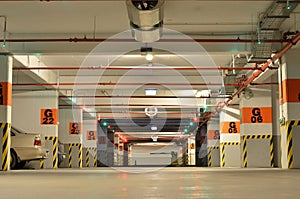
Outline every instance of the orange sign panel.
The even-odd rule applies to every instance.
[[[58,111],[57,109],[53,109],[49,108],[50,109],[41,109],[40,114],[40,124],[43,125],[57,125],[58,121]]]
[[[290,102],[300,102],[300,79],[287,79],[282,81],[282,87],[283,103]]]
[[[222,122],[221,125],[221,133],[224,134],[228,133],[231,134],[240,134],[240,122],[236,121],[231,121],[233,122]]]
[[[208,130],[208,140],[219,140],[220,138],[220,131],[218,130]]]
[[[188,145],[188,149],[195,149],[195,143],[191,143],[189,144]]]
[[[270,107],[255,107],[251,108],[242,108],[242,123],[258,124],[261,123],[272,123],[272,108]]]
[[[97,132],[94,130],[87,130],[86,135],[86,139],[89,140],[96,140],[96,138]]]
[[[0,106],[2,105],[7,106],[11,106],[12,104],[12,84],[7,82],[0,82]]]
[[[81,134],[82,130],[81,127],[81,123],[77,122],[70,122],[69,130],[69,134],[72,135],[77,135]]]

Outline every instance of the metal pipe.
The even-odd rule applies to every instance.
[[[255,67],[235,67],[234,69],[231,67],[201,67],[197,66],[193,67],[147,67],[129,67],[125,66],[121,67],[120,66],[116,67],[112,66],[107,67],[95,66],[78,66],[62,67],[57,66],[53,67],[34,67],[18,68],[16,67],[12,69],[14,70],[21,71],[40,70],[179,70],[177,71],[186,70],[234,70],[245,71],[252,70],[256,70],[259,68]],[[277,69],[277,67],[269,67],[269,69]]]
[[[81,2],[84,0],[0,0],[0,2],[10,2],[14,1],[19,2]],[[265,1],[263,2],[270,1],[274,1],[272,0],[248,0],[251,1],[256,2],[260,2]],[[95,2],[106,2],[109,0],[90,0],[88,1]],[[108,1],[122,2],[125,0],[110,0]],[[187,1],[208,1],[206,0],[184,0]],[[241,1],[239,0],[221,0],[224,1]],[[181,0],[166,0],[169,1],[183,1]],[[209,0],[212,1],[221,1],[219,0]],[[293,2],[297,2],[297,0],[293,0]]]
[[[15,86],[52,86],[56,87],[65,86],[96,86],[94,85],[101,86],[139,86],[142,84],[140,83],[126,83],[106,82],[99,82],[101,83],[93,82],[87,82],[81,83],[83,82],[77,83],[72,82],[68,82],[66,83],[59,83],[59,85],[56,83],[44,83],[38,84],[34,83],[16,83],[12,85]],[[236,86],[236,87],[241,85],[237,83],[233,84],[211,83],[146,83],[142,86]],[[267,83],[256,83],[253,85],[274,85],[279,84],[276,82],[271,82]]]
[[[59,96],[60,99],[77,98],[81,98],[79,99],[86,98],[91,98],[100,99],[109,98],[107,99],[116,98],[121,98],[142,99],[146,99],[163,98],[176,98],[174,99],[183,98],[228,98],[226,97],[219,96],[213,97],[204,97],[186,96]]]
[[[89,107],[103,107],[107,106],[112,107],[119,107],[126,106],[124,107],[132,106],[137,107],[141,106],[142,107],[146,106],[149,107],[154,105],[152,104],[78,104],[74,105],[70,104],[59,104],[59,106],[68,107],[82,107],[80,108]],[[157,105],[155,106],[172,107],[190,107],[194,108],[199,106],[196,104],[186,104],[184,105]]]
[[[7,39],[6,42],[17,43],[29,43],[40,42],[44,43],[49,42],[72,42],[76,43],[81,42],[138,42],[133,39],[117,39],[91,38],[81,38],[73,37],[75,38],[57,39]],[[242,39],[239,38],[235,39],[162,39],[156,42],[190,42],[209,43],[249,43],[258,42],[258,40],[246,39]],[[277,39],[278,40],[272,39],[274,40],[261,40],[261,42],[270,43],[282,43],[289,42],[289,40]],[[1,43],[5,40],[0,40]]]
[[[260,68],[259,70],[253,72],[252,76],[245,81],[234,94],[232,94],[230,98],[228,98],[222,102],[219,102],[216,106],[215,111],[211,113],[210,114],[206,120],[201,123],[201,125],[203,125],[213,116],[217,113],[221,111],[221,109],[225,106],[229,106],[231,101],[233,100],[233,98],[237,96],[261,74],[268,68],[271,63],[275,61],[281,57],[294,45],[300,40],[300,33],[299,33],[291,40],[278,52],[261,67]]]
[[[249,85],[261,74],[268,68],[270,64],[275,61],[281,57],[294,45],[300,40],[300,33],[297,34],[297,35],[278,52],[270,59],[264,64],[260,67],[260,70],[257,70],[253,72],[252,76],[247,79],[232,96],[226,100],[223,107],[228,104],[229,104],[232,99],[237,96]]]

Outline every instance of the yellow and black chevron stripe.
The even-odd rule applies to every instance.
[[[212,153],[210,149],[208,152],[208,167],[211,167],[212,165],[212,157],[211,153]]]
[[[94,157],[93,155],[94,159],[94,167],[97,167],[97,148],[94,148]]]
[[[219,146],[209,146],[208,149],[210,151],[214,149],[219,149],[221,147]]]
[[[221,167],[224,167],[225,165],[225,143],[221,143]]]
[[[222,144],[230,146],[239,145],[241,144],[238,142],[223,142]]]
[[[247,138],[245,139],[271,139],[272,137],[272,135],[247,135],[243,136]]]
[[[86,148],[86,149],[85,153],[86,151],[85,158],[85,166],[88,167],[89,167],[89,152],[91,148]]]
[[[212,163],[212,150],[221,148],[218,146],[209,146],[208,149],[208,166],[211,167]]]
[[[274,147],[273,136],[271,135],[244,135],[246,136],[242,136],[243,146],[243,166],[246,167],[247,167],[248,160],[247,155],[247,139],[270,139],[270,163],[271,167],[274,167]]]
[[[79,168],[82,168],[83,165],[81,164],[83,163],[82,156],[82,144],[80,144],[79,147],[78,161]]]
[[[243,136],[242,140],[243,139],[242,147],[243,145],[243,156],[242,154],[243,160],[243,166],[246,167],[247,167],[248,160],[247,157],[247,147],[246,143],[247,139],[247,136]]]
[[[238,142],[222,142],[221,145],[221,167],[224,167],[225,165],[225,146],[237,146],[241,144]]]
[[[45,140],[50,141],[52,141],[52,165],[54,169],[57,169],[58,167],[58,137],[52,136],[47,136],[46,135]],[[44,161],[41,161],[41,165],[40,165],[42,169],[44,166]]]
[[[81,168],[82,168],[82,144],[80,143],[71,143],[73,144],[69,144],[68,151],[69,153],[68,158],[69,162],[68,163],[68,167],[71,168],[72,166],[72,147],[78,147],[78,167]]]
[[[271,167],[275,167],[274,151],[274,144],[273,135],[270,139],[270,153]]]
[[[40,161],[40,168],[43,169],[44,167],[44,160],[42,158]]]
[[[287,144],[286,148],[287,146],[288,164],[288,168],[293,168],[294,164],[293,155],[293,150],[292,146],[293,138],[293,131],[292,133],[293,126],[297,126],[300,125],[300,121],[297,121],[293,120],[291,121],[287,121],[286,124],[287,143]]]
[[[0,127],[2,130],[2,165],[1,170],[3,171],[7,171],[9,168],[10,161],[9,150],[10,150],[9,143],[9,137],[11,125],[10,123],[0,123]]]

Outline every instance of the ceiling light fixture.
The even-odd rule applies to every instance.
[[[288,10],[292,10],[290,9],[292,8],[290,4],[290,0],[287,0],[287,5],[286,9]]]
[[[157,92],[157,89],[153,88],[146,88],[145,91],[145,95],[148,96],[156,96]]]
[[[153,53],[152,52],[152,48],[150,47],[142,47],[141,50],[141,55],[144,55],[147,61],[152,61],[154,57]]]
[[[209,98],[211,95],[211,90],[199,90],[201,91],[197,91],[195,95],[195,97],[199,97],[200,99],[200,97],[205,98]]]
[[[154,57],[151,53],[147,53],[146,56],[146,60],[148,61],[152,61]]]

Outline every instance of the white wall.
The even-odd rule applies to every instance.
[[[17,128],[29,133],[40,133],[44,136],[57,136],[58,130],[58,125],[40,125],[40,119],[41,109],[48,108],[54,108],[58,109],[58,91],[35,91],[32,92],[13,93],[12,104],[13,102],[12,111],[12,125]]]
[[[83,143],[82,141],[83,147],[87,148],[90,147],[95,147],[97,146],[97,121],[96,119],[94,120],[83,120],[83,133],[82,137]],[[87,137],[87,132],[90,131],[95,131],[96,133],[95,137],[96,139],[94,140],[88,140]]]
[[[171,163],[171,151],[175,152],[179,155],[180,146],[173,145],[171,146],[137,146],[133,145],[132,147],[132,151],[131,160],[132,165],[139,165],[137,166],[144,165],[170,165]],[[160,152],[167,153],[169,154],[155,154],[151,155],[150,153],[162,153]]]
[[[60,142],[64,144],[75,143],[82,143],[82,134],[77,135],[73,135],[69,134],[70,121],[71,122],[77,122],[82,123],[82,109],[60,109],[59,112],[59,123],[60,121],[59,128],[59,138]]]

